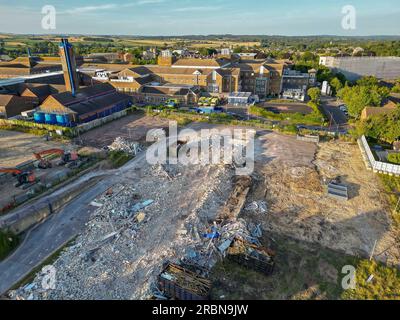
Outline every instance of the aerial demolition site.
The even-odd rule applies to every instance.
[[[386,200],[376,188],[376,176],[365,168],[356,146],[347,143],[327,142],[317,144],[297,140],[293,137],[266,131],[257,131],[254,139],[254,171],[247,175],[237,175],[238,165],[224,163],[223,153],[219,155],[220,163],[200,164],[165,163],[150,164],[146,155],[155,154],[165,142],[171,150],[178,150],[180,154],[189,154],[196,144],[201,145],[203,141],[169,137],[163,138],[146,147],[143,141],[129,141],[118,136],[111,146],[130,152],[135,157],[117,170],[97,167],[42,199],[43,209],[37,201],[34,209],[23,207],[1,217],[2,226],[7,223],[15,232],[23,232],[44,220],[34,231],[46,232],[48,220],[58,219],[69,210],[77,213],[84,222],[82,228],[55,240],[56,249],[63,248],[51,265],[55,273],[55,286],[42,285],[49,279],[49,267],[39,270],[33,279],[26,284],[7,293],[12,299],[198,299],[225,298],[214,294],[213,268],[227,259],[240,267],[268,278],[279,272],[280,266],[275,257],[278,253],[274,245],[275,234],[310,244],[317,243],[322,246],[345,254],[368,257],[374,248],[375,258],[390,264],[399,263],[399,249],[385,205]],[[61,159],[38,161],[36,172],[63,168],[76,156],[72,152],[68,159],[56,150]],[[348,200],[330,196],[327,183],[337,178],[348,187]],[[202,129],[230,130],[226,127],[203,124],[193,124],[186,127],[198,132]],[[67,193],[71,196],[50,213],[48,209],[50,198],[55,204]],[[222,136],[201,137],[209,142],[211,156],[212,142],[223,141]],[[248,146],[245,135],[243,141],[233,140],[234,148]],[[328,263],[321,261],[324,268],[333,269]],[[166,130],[150,130],[156,134]],[[65,220],[64,227],[72,222]],[[19,248],[13,255],[18,257]],[[82,200],[87,192],[90,196]]]
[[[16,236],[20,240],[11,253],[0,262],[0,295],[6,299],[26,300],[57,299],[157,299],[161,300],[256,299],[315,299],[338,298],[329,288],[341,291],[342,265],[350,257],[373,259],[391,266],[400,264],[400,243],[392,221],[390,205],[377,175],[366,169],[358,144],[332,139],[319,139],[284,134],[269,130],[193,121],[173,128],[167,118],[136,110],[112,121],[93,127],[70,140],[6,130],[0,131],[0,230]],[[70,65],[65,75],[73,91],[49,97],[60,102],[57,108],[65,110],[63,103],[71,108],[86,110],[92,104],[101,105],[99,95],[107,95],[103,115],[120,112],[127,102],[122,95],[104,84],[80,90],[74,87],[77,77]],[[63,40],[63,57],[70,63],[72,48]],[[46,113],[50,120],[56,115],[49,102]]]

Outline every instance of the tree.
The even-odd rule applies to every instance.
[[[392,89],[392,92],[395,93],[400,93],[400,79],[398,79]]]
[[[379,87],[375,85],[373,87],[357,85],[352,87],[346,86],[338,92],[338,96],[345,102],[348,107],[348,111],[351,116],[359,120],[359,118],[363,109],[368,106],[380,106],[383,99],[387,96],[388,92],[387,88]]]
[[[400,127],[398,124],[400,121],[400,105],[397,109],[387,114],[382,114],[373,116],[365,120],[358,123],[356,127],[356,131],[357,135],[365,135],[388,143],[392,143],[400,138]]]
[[[212,56],[212,55],[217,53],[216,49],[212,48],[201,48],[200,47],[199,52],[202,56]]]
[[[328,68],[324,66],[319,66],[317,73],[317,80],[322,83],[322,82],[326,81],[330,82],[331,80],[334,76],[331,70]]]
[[[357,85],[362,86],[370,87],[377,86],[378,86],[379,82],[379,81],[376,77],[372,76],[366,76],[356,81]]]
[[[312,102],[319,105],[320,103],[321,96],[321,92],[319,88],[313,87],[315,88],[310,88],[307,92]]]
[[[334,94],[336,94],[343,88],[343,84],[339,78],[338,77],[334,77],[330,82],[330,84],[334,92]]]

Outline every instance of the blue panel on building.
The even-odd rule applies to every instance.
[[[46,124],[57,124],[57,121],[56,114],[45,114],[45,120]]]
[[[40,112],[35,112],[34,115],[34,121],[37,123],[45,123],[45,114]]]

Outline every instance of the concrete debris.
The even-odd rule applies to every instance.
[[[128,153],[132,155],[135,155],[141,151],[141,147],[138,143],[132,142],[130,142],[125,139],[121,137],[117,137],[113,143],[109,146],[108,147],[109,150],[114,151],[122,151]]]
[[[155,201],[153,200],[146,200],[146,201],[139,203],[135,204],[132,208],[132,213],[135,213],[147,207],[153,203]]]
[[[245,210],[248,211],[254,211],[258,213],[267,213],[267,205],[265,201],[253,201],[247,206],[246,206]]]
[[[209,229],[214,232],[206,233],[207,237],[205,237],[202,245],[197,245],[194,247],[189,247],[185,256],[180,261],[185,265],[190,265],[195,266],[198,271],[198,269],[203,270],[202,275],[207,275],[212,268],[219,260],[225,256],[226,252],[234,239],[241,239],[253,244],[260,245],[260,241],[256,238],[261,234],[261,227],[257,225],[258,231],[257,236],[252,235],[248,226],[244,219],[238,219],[235,221],[230,221],[224,224],[216,226],[214,225]],[[212,238],[211,235],[215,235]]]
[[[103,205],[103,204],[93,201],[90,203],[91,206],[96,207],[102,207]]]
[[[140,223],[144,221],[142,220],[144,220],[146,216],[144,212],[139,212],[136,216],[135,218],[139,224]]]
[[[259,241],[256,236],[260,234],[252,232],[254,228],[238,217],[245,203],[248,192],[252,184],[251,177],[235,176],[234,168],[223,163],[187,165],[171,163],[153,166],[138,157],[131,170],[125,172],[122,179],[93,201],[101,205],[91,215],[84,232],[76,238],[74,245],[70,246],[63,251],[53,265],[57,272],[56,288],[49,290],[40,289],[44,274],[38,273],[33,281],[34,289],[27,293],[21,288],[11,293],[15,299],[28,298],[32,293],[34,299],[147,299],[153,297],[164,299],[165,295],[154,287],[162,271],[164,262],[169,261],[189,271],[191,270],[200,277],[207,275],[215,264],[225,256],[231,242],[235,239],[241,239],[249,243],[258,245]],[[118,137],[109,150],[120,150],[134,154],[141,148]],[[172,273],[167,271],[164,280]]]
[[[56,290],[40,290],[44,275],[38,273],[32,283],[35,287],[28,293],[22,287],[10,293],[13,299],[27,299],[32,292],[34,299],[146,299],[154,296],[158,299],[164,299],[165,295],[155,290],[153,285],[161,271],[165,260],[180,262],[181,258],[187,256],[188,260],[205,266],[204,274],[221,258],[222,253],[216,248],[230,237],[243,235],[246,239],[251,236],[243,222],[230,223],[229,225],[216,225],[211,222],[217,218],[217,214],[224,205],[232,187],[233,170],[223,165],[193,165],[189,166],[177,165],[164,165],[160,168],[168,172],[172,180],[154,170],[153,166],[146,164],[138,171],[133,169],[131,175],[125,175],[123,182],[114,185],[93,201],[102,205],[92,213],[84,232],[76,238],[75,243],[64,250],[53,264],[57,271]],[[212,240],[201,236],[210,233],[212,226],[221,236]]]

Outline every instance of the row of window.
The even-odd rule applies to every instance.
[[[117,91],[122,92],[129,92],[131,93],[138,92],[138,89],[130,88],[125,88],[127,87],[123,88],[119,88],[121,87],[117,88]]]

